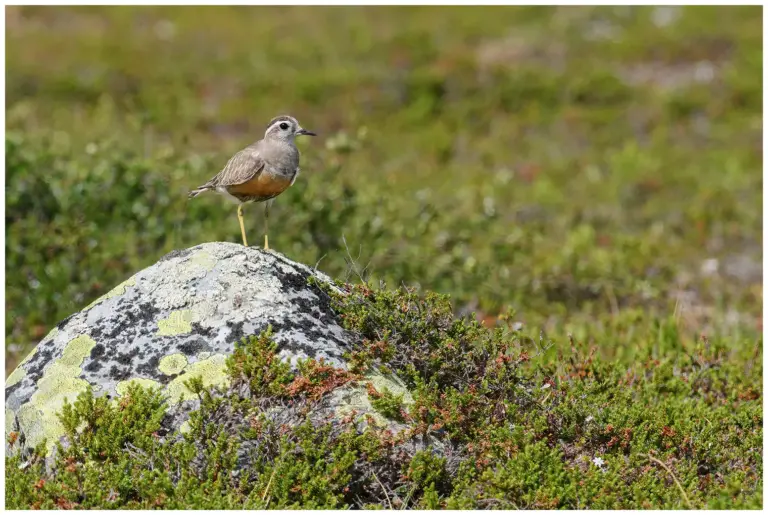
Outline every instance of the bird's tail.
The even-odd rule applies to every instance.
[[[197,196],[205,191],[209,190],[210,188],[209,186],[205,185],[200,187],[199,187],[190,191],[188,195],[188,198],[192,198]]]

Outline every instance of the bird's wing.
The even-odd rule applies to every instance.
[[[227,163],[220,173],[215,176],[210,182],[211,187],[228,186],[232,186],[242,184],[251,180],[264,169],[265,163],[256,148],[248,147],[235,154]]]

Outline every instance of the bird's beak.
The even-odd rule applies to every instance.
[[[301,128],[297,131],[297,135],[303,135],[312,136],[316,136],[316,133]]]

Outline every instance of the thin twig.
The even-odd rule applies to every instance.
[[[381,482],[378,478],[376,474],[372,470],[372,474],[374,478],[381,487],[388,502],[390,510],[394,510],[393,506],[389,497],[387,493],[386,488]]]
[[[686,503],[690,509],[694,509],[685,491],[673,472],[665,463],[649,454],[640,454],[640,456],[645,456],[651,461],[658,464],[664,468],[671,476],[681,493]]]
[[[364,284],[368,283],[367,282],[364,276],[365,272],[368,268],[370,266],[370,262],[360,271],[359,265],[357,263],[359,260],[362,253],[362,244],[359,248],[358,258],[353,258],[349,249],[346,239],[345,235],[342,234],[342,240],[344,244],[346,251],[348,259],[348,263],[347,278],[350,274],[350,271],[355,273],[360,280]]]
[[[319,264],[327,255],[327,254],[328,253],[324,254],[319,258],[314,267],[314,271],[317,272]]]
[[[272,481],[279,465],[282,460],[282,459],[276,463],[275,463],[272,474],[271,475],[268,481],[268,483],[262,496],[262,501],[264,501],[267,496],[268,493],[271,486]],[[265,510],[268,505],[269,501],[268,500],[266,505],[265,506]]]
[[[268,481],[268,483],[262,496],[262,501],[264,501],[270,489],[272,480],[276,471],[276,468],[274,468],[272,473]]]

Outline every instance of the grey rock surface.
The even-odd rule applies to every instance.
[[[131,382],[161,388],[168,398],[174,424],[183,425],[186,411],[194,406],[183,383],[192,376],[201,376],[205,385],[226,385],[225,361],[239,339],[245,336],[259,333],[271,325],[281,358],[295,365],[299,358],[322,359],[338,368],[347,369],[343,356],[353,339],[337,322],[326,293],[307,281],[312,275],[321,281],[331,282],[327,276],[270,251],[228,243],[209,243],[168,254],[155,264],[134,275],[82,310],[59,323],[6,380],[6,433],[21,430],[27,446],[33,446],[47,437],[49,450],[64,433],[56,415],[67,398],[70,403],[91,384],[96,394],[119,398]],[[341,414],[373,411],[362,386],[348,386],[333,395],[333,409]],[[379,386],[406,393],[406,401],[411,402],[410,396],[395,378],[372,375],[369,379]]]

